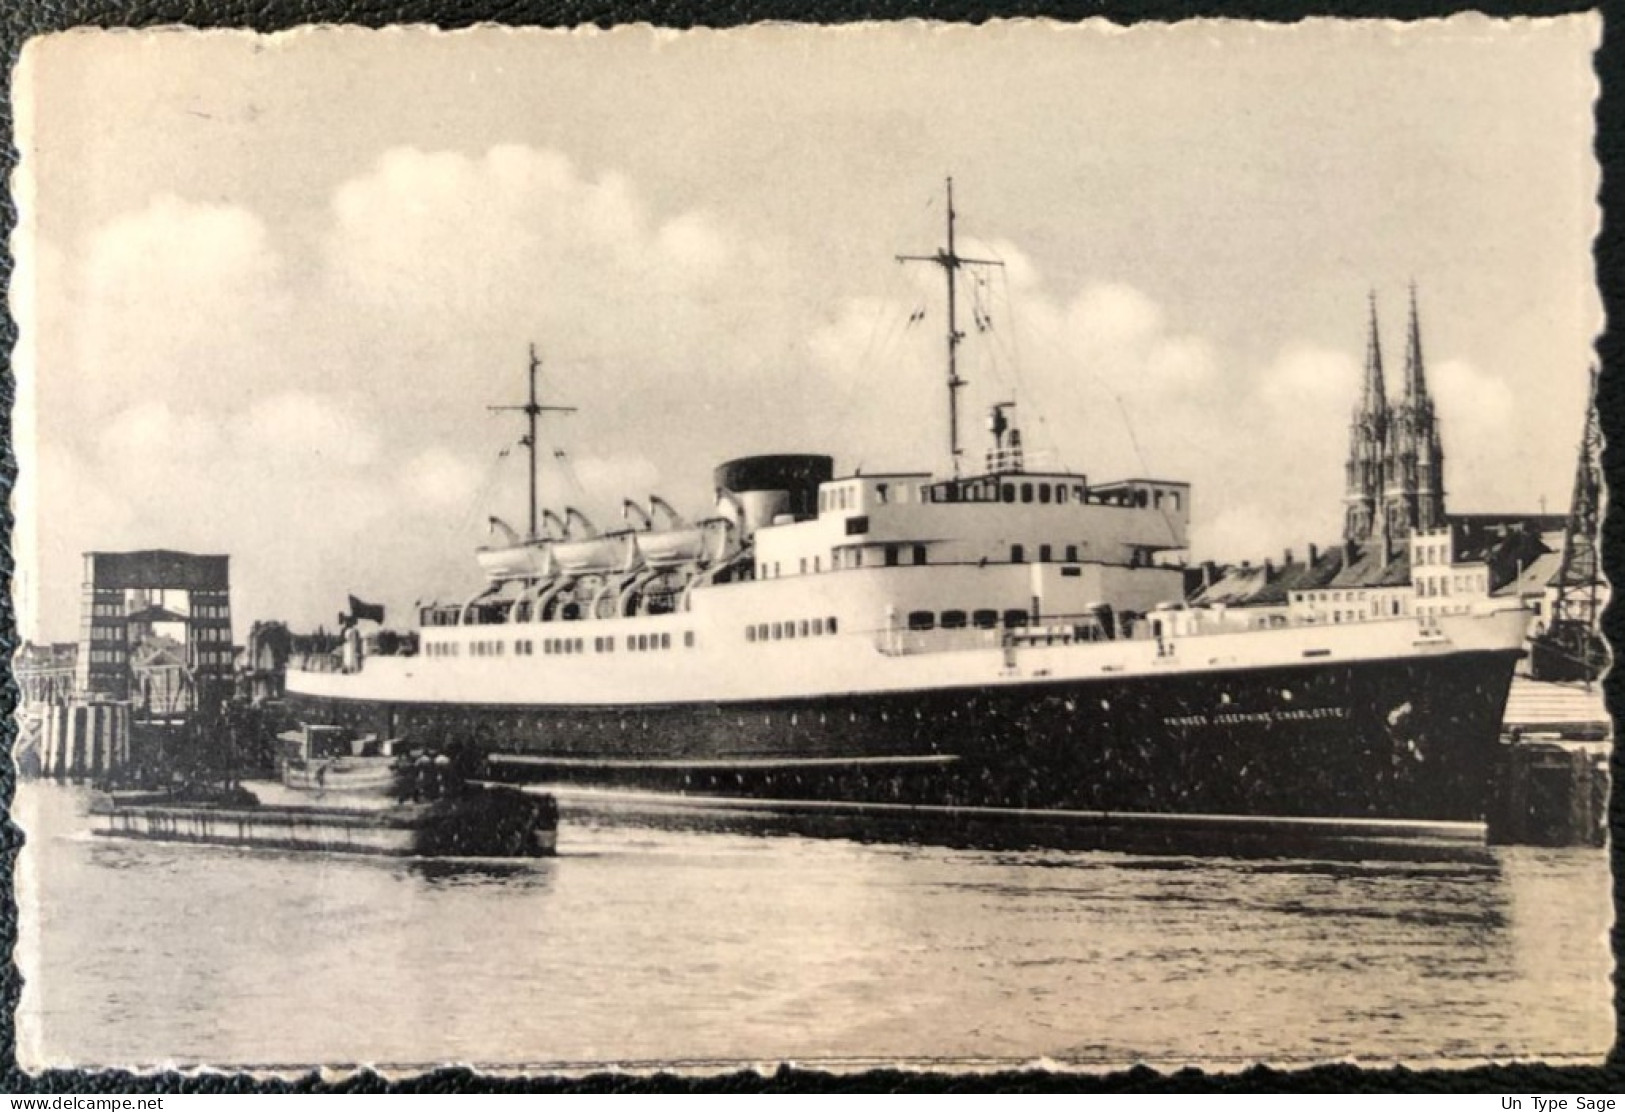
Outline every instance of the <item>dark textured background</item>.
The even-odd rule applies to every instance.
[[[0,107],[0,161],[9,177],[15,166],[9,77],[23,44],[30,36],[77,26],[138,27],[173,24],[273,31],[310,23],[432,24],[451,29],[485,22],[548,26],[645,22],[671,27],[726,26],[769,20],[828,23],[915,17],[975,22],[997,17],[1038,16],[1074,20],[1103,15],[1122,23],[1217,15],[1290,22],[1309,16],[1419,19],[1471,9],[1501,16],[1559,14],[1597,7],[1587,3],[1411,2],[1400,0],[1239,0],[1233,3],[1136,0],[723,0],[710,4],[689,0],[400,0],[133,0],[0,0],[0,44],[6,63],[6,97]],[[577,1080],[488,1078],[465,1070],[443,1070],[392,1085],[368,1073],[338,1085],[324,1085],[313,1075],[294,1083],[257,1083],[246,1077],[59,1072],[28,1076],[16,1066],[13,1018],[21,978],[9,959],[17,934],[12,869],[22,834],[7,823],[0,861],[0,948],[8,957],[0,987],[0,1091],[78,1092],[311,1090],[440,1092],[477,1091],[902,1091],[1336,1092],[1340,1091],[1625,1092],[1625,1054],[1617,1047],[1609,1064],[1595,1068],[1485,1067],[1460,1071],[1359,1070],[1345,1065],[1282,1073],[1262,1066],[1237,1075],[1209,1076],[1190,1069],[1166,1075],[1144,1068],[1107,1075],[1020,1073],[970,1075],[884,1071],[838,1077],[783,1067],[771,1074],[745,1072],[700,1078],[595,1076]],[[1596,63],[1603,89],[1597,108],[1604,220],[1595,249],[1600,287],[1610,322],[1625,315],[1620,227],[1622,182],[1625,178],[1625,73],[1621,64],[1625,0],[1604,2],[1605,36]],[[7,370],[0,384],[0,433],[6,447],[0,469],[0,523],[9,544],[0,550],[0,658],[9,658],[17,643],[10,597],[10,496],[16,470],[9,433],[14,386],[8,363],[17,328],[8,313],[0,317],[0,346]],[[1597,344],[1604,370],[1599,391],[1608,484],[1618,491],[1625,467],[1625,373],[1617,323]],[[1614,505],[1604,526],[1604,561],[1610,580],[1618,582],[1625,551],[1625,505]],[[1616,916],[1621,905],[1620,868],[1625,859],[1625,816],[1617,789],[1611,823]],[[0,695],[0,727],[9,753],[15,688],[7,671]],[[1622,609],[1617,599],[1603,620],[1611,644],[1625,646]],[[0,794],[9,806],[15,784],[9,759],[0,758]],[[6,244],[15,224],[15,209],[7,197],[0,218]],[[1606,685],[1611,710],[1623,706],[1620,679]],[[9,287],[10,251],[0,256],[0,275]],[[1617,962],[1625,932],[1616,924],[1612,938]],[[1625,765],[1615,752],[1614,785],[1625,779]],[[1616,972],[1616,1014],[1620,1014],[1620,976]]]

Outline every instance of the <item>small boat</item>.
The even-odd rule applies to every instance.
[[[492,531],[501,535],[504,543],[481,547],[476,550],[476,559],[481,569],[489,580],[496,582],[512,579],[531,579],[551,575],[553,570],[551,547],[554,539],[550,536],[521,538],[518,533],[499,518],[493,516],[489,520]]]
[[[579,575],[629,570],[629,566],[635,564],[637,550],[633,532],[600,533],[580,511],[567,506],[565,518],[569,528],[569,538],[553,542],[551,547],[552,557],[561,572],[571,575]]]
[[[389,796],[394,792],[397,780],[396,761],[391,741],[379,742],[372,736],[356,737],[342,727],[307,723],[298,730],[278,734],[285,748],[280,763],[281,781],[288,789],[332,795]]]
[[[437,856],[507,858],[551,857],[556,851],[558,810],[554,797],[495,784],[472,783],[457,795],[426,802],[400,804],[383,810],[314,804],[264,805],[240,788],[209,793],[117,792],[99,794],[90,807],[93,831],[102,836],[270,849],[397,856]]]

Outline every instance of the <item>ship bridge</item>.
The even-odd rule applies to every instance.
[[[1187,548],[1190,498],[1189,483],[1134,478],[1091,487],[1084,475],[1068,473],[1001,472],[940,481],[920,472],[839,477],[819,485],[816,515],[804,518],[783,517],[755,534],[756,577],[769,578],[851,568],[957,564],[1091,563],[1136,568],[1149,566],[1157,553]]]

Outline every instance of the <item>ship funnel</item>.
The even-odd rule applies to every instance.
[[[785,514],[797,520],[816,515],[818,487],[833,477],[833,460],[829,456],[796,454],[745,457],[724,463],[716,469],[714,476],[719,499],[726,493],[733,496],[743,511],[742,532],[747,536]]]

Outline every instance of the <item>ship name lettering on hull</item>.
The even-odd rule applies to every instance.
[[[1319,720],[1346,719],[1350,717],[1350,710],[1346,707],[1322,707],[1318,708],[1297,708],[1251,712],[1228,712],[1217,714],[1203,714],[1166,716],[1163,720],[1165,726],[1176,728],[1187,728],[1255,724],[1265,724]]]

